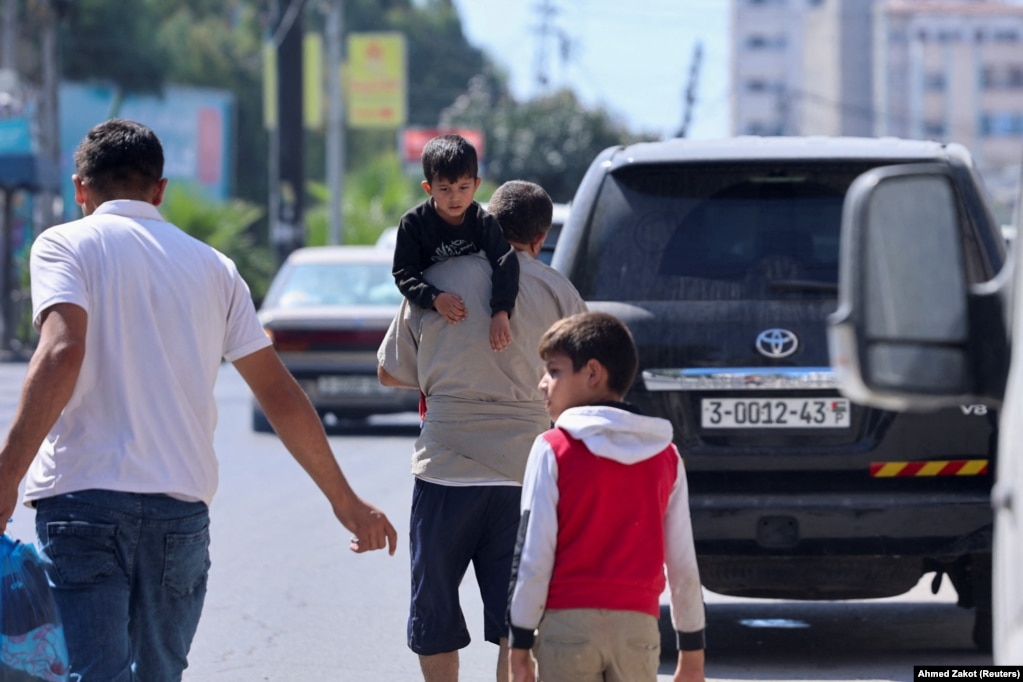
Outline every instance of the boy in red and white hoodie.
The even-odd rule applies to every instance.
[[[509,612],[510,678],[513,682],[553,681],[656,682],[660,656],[659,599],[668,580],[672,621],[677,632],[678,658],[673,682],[704,682],[704,607],[691,527],[685,470],[673,442],[670,421],[641,415],[623,400],[636,375],[638,359],[630,332],[616,317],[591,311],[567,317],[554,324],[541,339],[540,352],[547,370],[539,385],[555,427],[537,437],[529,456],[522,495],[519,536],[513,567]]]

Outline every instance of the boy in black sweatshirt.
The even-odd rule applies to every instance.
[[[510,317],[518,291],[518,261],[513,249],[505,239],[499,223],[473,199],[479,184],[477,151],[465,138],[454,134],[435,137],[424,146],[422,163],[425,180],[421,183],[430,198],[406,212],[399,223],[392,271],[398,287],[409,301],[426,309],[434,309],[452,323],[463,321],[467,313],[462,300],[456,293],[442,291],[423,278],[423,272],[432,264],[455,256],[484,252],[492,267],[490,344],[494,351],[504,350],[511,341]]]

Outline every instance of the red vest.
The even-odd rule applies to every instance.
[[[659,598],[665,587],[664,563],[665,559],[664,519],[669,497],[677,478],[679,454],[671,444],[655,456],[634,464],[625,464],[592,454],[582,441],[573,438],[556,427],[542,435],[554,451],[558,467],[558,535],[553,571],[549,586],[546,609],[571,609],[588,608],[637,611],[659,616]]]

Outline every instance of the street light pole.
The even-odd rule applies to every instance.
[[[302,11],[305,0],[282,0],[277,3],[278,10],[274,25],[273,40],[276,53],[276,127],[272,132],[271,150],[275,157],[276,178],[272,173],[270,190],[276,210],[271,217],[271,244],[279,266],[288,255],[305,243],[304,205],[305,197],[303,94],[303,30]]]
[[[327,72],[329,100],[327,138],[327,178],[329,194],[329,244],[343,244],[343,211],[345,138],[341,80],[342,47],[344,0],[329,0],[329,4],[326,29],[328,52],[328,65]]]

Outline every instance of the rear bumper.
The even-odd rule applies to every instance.
[[[299,371],[292,369],[292,373],[312,403],[321,414],[333,411],[343,412],[347,414],[368,414],[410,412],[418,411],[419,392],[412,389],[383,386],[374,372],[361,371],[335,367],[314,371]]]
[[[943,557],[990,551],[993,516],[988,493],[971,490],[968,494],[940,492],[922,494],[888,493],[780,495],[720,494],[692,496],[690,502],[697,553],[717,555],[851,556],[880,555],[909,555],[923,557]]]
[[[857,599],[896,596],[913,588],[925,573],[939,569],[954,574],[953,581],[963,582],[963,566],[969,566],[976,555],[990,554],[992,542],[992,512],[987,497],[978,493],[967,496],[941,493],[924,495],[862,494],[840,496],[832,493],[828,495],[784,496],[726,495],[698,496],[690,500],[697,554],[703,585],[714,592],[735,596],[789,599]]]

